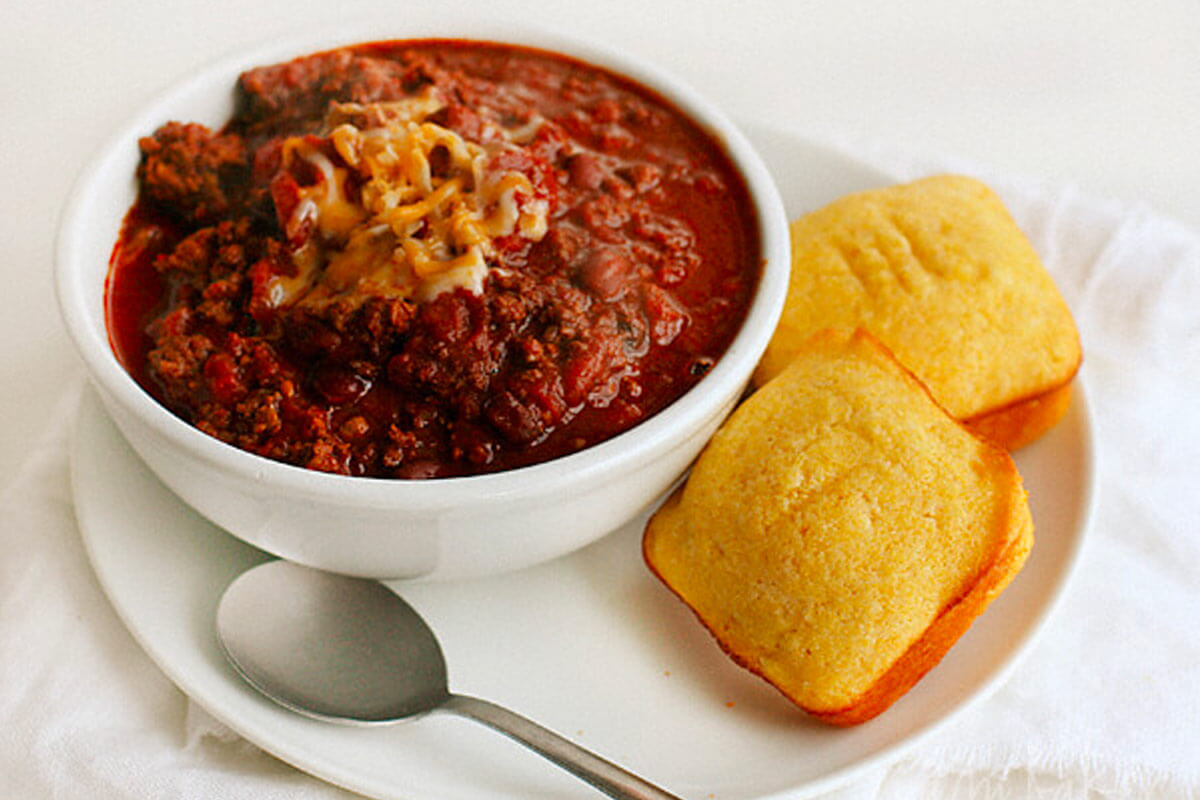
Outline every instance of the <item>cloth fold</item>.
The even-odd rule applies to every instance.
[[[1096,422],[1100,457],[1096,514],[1073,584],[1036,643],[1002,688],[888,766],[877,768],[835,793],[838,798],[963,797],[1200,797],[1200,538],[1192,534],[1200,514],[1200,418],[1194,413],[1200,391],[1200,234],[1146,210],[940,159],[922,161],[867,147],[866,157],[901,179],[948,171],[968,172],[986,181],[1001,194],[1045,261],[1076,316],[1085,348],[1084,374]],[[8,797],[98,797],[347,798],[349,794],[294,770],[249,745],[187,700],[153,665],[122,626],[93,577],[72,514],[68,473],[69,427],[83,377],[63,390],[55,423],[0,491],[0,697],[0,795]]]

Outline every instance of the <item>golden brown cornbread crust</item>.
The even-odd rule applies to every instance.
[[[792,272],[784,314],[752,381],[759,387],[782,370],[803,341],[821,328],[867,328],[928,386],[936,400],[952,414],[1011,450],[1035,439],[1059,421],[1069,402],[1069,392],[1061,392],[1078,370],[1082,357],[1079,337],[1069,310],[1031,245],[994,192],[977,180],[960,176],[936,176],[908,184],[849,195],[792,222]]]
[[[1021,569],[1032,548],[1032,525],[1027,535],[1021,535],[1008,546],[962,598],[943,611],[924,633],[863,696],[850,706],[834,711],[811,712],[824,721],[839,726],[855,725],[877,716],[915,685],[928,671],[934,667],[992,601],[1002,592]]]
[[[1010,450],[1016,450],[1038,439],[1056,425],[1069,409],[1073,374],[1064,384],[1022,401],[1015,402],[1009,406],[964,420],[964,424],[974,432]]]
[[[1023,565],[1032,544],[1032,523],[1019,474],[1006,450],[972,435],[937,406],[921,383],[869,334],[824,331],[804,344],[787,370],[745,402],[710,442],[687,481],[650,519],[643,540],[643,555],[651,570],[688,605],[734,661],[765,678],[800,707],[833,725],[856,724],[881,713],[933,666]]]

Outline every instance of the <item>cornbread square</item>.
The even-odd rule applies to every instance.
[[[898,186],[849,195],[792,223],[792,271],[784,313],[753,380],[760,386],[782,370],[803,341],[818,330],[831,327],[868,329],[926,384],[935,398],[951,415],[1012,450],[1031,442],[1057,423],[1069,405],[1069,385],[1082,360],[1080,341],[1070,312],[1035,251],[994,192],[977,180],[959,176],[937,176]]]
[[[733,660],[766,679],[800,707],[831,724],[854,725],[882,712],[928,672],[1021,568],[1032,546],[1033,526],[1021,479],[1007,450],[970,433],[933,401],[922,384],[868,333],[824,331],[804,343],[785,370],[746,400],[713,437],[686,481],[649,520],[643,539],[644,558],[653,572],[689,606]]]

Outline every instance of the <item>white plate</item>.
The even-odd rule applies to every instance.
[[[518,573],[470,582],[405,586],[403,594],[437,630],[449,663],[451,688],[506,704],[684,797],[750,798],[797,797],[831,788],[867,767],[887,761],[998,685],[1040,628],[1066,583],[1087,526],[1093,482],[1091,425],[1082,384],[1066,418],[1054,431],[1016,457],[1030,495],[1038,540],[1023,573],[934,670],[884,715],[855,729],[833,729],[810,720],[763,682],[729,661],[684,607],[648,574],[640,559],[640,524],[634,524],[569,557]],[[267,557],[216,528],[185,507],[142,466],[89,393],[81,406],[72,453],[72,475],[77,517],[95,572],[123,621],[152,658],[182,690],[242,736],[302,770],[370,797],[439,800],[443,798],[594,798],[594,791],[510,741],[469,721],[438,715],[380,729],[324,724],[280,709],[248,689],[225,663],[215,640],[214,615],[219,596],[232,577]],[[787,134],[759,131],[754,138],[777,179],[792,217],[843,193],[889,182],[873,170]]]

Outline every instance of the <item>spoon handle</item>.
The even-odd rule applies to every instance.
[[[526,746],[590,784],[603,793],[618,800],[682,800],[676,796],[524,717],[486,700],[469,696],[452,694],[440,708],[480,722]]]

